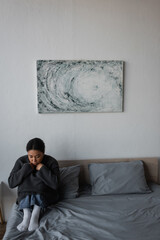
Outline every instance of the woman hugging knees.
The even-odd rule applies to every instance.
[[[16,162],[9,176],[8,181],[10,188],[18,187],[18,196],[17,201],[18,205],[18,209],[23,212],[23,219],[21,223],[16,227],[20,231],[35,231],[38,227],[39,218],[41,210],[47,208],[49,205],[54,204],[58,201],[59,170],[58,162],[54,158],[50,156],[45,154],[45,145],[43,141],[38,138],[34,138],[29,141],[26,146],[26,150],[28,154],[19,158]]]

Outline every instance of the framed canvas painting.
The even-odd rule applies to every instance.
[[[38,103],[38,113],[63,113],[86,112],[90,113],[93,112],[123,112],[123,92],[124,86],[123,75],[124,61],[90,60],[37,60],[37,81]]]

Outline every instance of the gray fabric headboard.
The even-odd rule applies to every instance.
[[[66,167],[75,165],[79,165],[81,166],[80,177],[80,183],[82,184],[86,183],[90,183],[89,177],[88,166],[89,163],[97,163],[112,162],[116,162],[141,160],[145,163],[144,164],[145,173],[147,181],[152,181],[156,183],[160,183],[159,174],[159,164],[160,160],[158,158],[154,157],[152,158],[132,158],[108,159],[97,159],[79,160],[59,160],[58,162],[60,167]]]

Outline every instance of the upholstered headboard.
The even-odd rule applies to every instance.
[[[147,181],[152,181],[156,183],[159,183],[158,163],[158,158],[153,157],[155,158],[134,158],[116,159],[97,159],[79,160],[59,160],[58,162],[60,167],[66,167],[75,165],[79,165],[81,166],[80,177],[80,183],[82,184],[86,183],[90,183],[89,177],[88,166],[89,163],[95,163],[114,162],[119,162],[130,161],[141,160],[145,163],[144,164],[145,173]]]

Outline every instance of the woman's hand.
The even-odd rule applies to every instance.
[[[44,164],[40,163],[36,165],[36,170],[38,170],[38,171],[44,166],[42,165]]]

